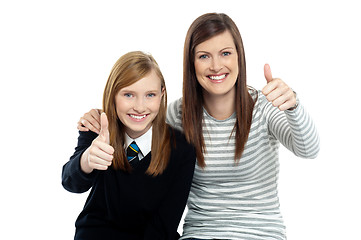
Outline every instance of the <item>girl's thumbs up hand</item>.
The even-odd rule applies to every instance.
[[[103,112],[100,117],[100,131],[99,136],[105,143],[110,144],[109,136],[108,121],[106,114]]]
[[[94,169],[101,170],[106,170],[112,163],[114,148],[110,144],[109,136],[108,121],[106,114],[102,113],[100,117],[100,132],[98,138],[94,139],[91,145],[83,154],[81,158],[81,169],[86,173],[91,173]]]
[[[296,101],[296,96],[292,89],[284,82],[281,79],[272,77],[272,73],[269,65],[265,63],[264,70],[264,75],[266,79],[267,83],[267,85],[262,89],[262,93],[266,96],[267,100],[272,103],[272,105],[278,108],[282,111],[295,107],[297,102]]]

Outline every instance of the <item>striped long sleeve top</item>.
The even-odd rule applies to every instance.
[[[281,111],[271,105],[260,91],[250,92],[256,100],[253,112],[252,123],[248,139],[242,157],[237,165],[234,160],[235,138],[232,132],[236,119],[235,114],[224,120],[218,120],[210,116],[204,109],[203,118],[203,132],[206,148],[205,159],[206,167],[203,169],[197,165],[195,169],[191,190],[187,203],[188,211],[184,222],[182,239],[188,238],[213,239],[236,239],[253,240],[278,239],[282,240],[286,239],[285,228],[280,210],[277,186],[279,171],[279,149],[280,143],[296,155],[303,158],[315,158],[319,150],[319,138],[313,122],[300,103],[296,109],[289,111]],[[182,129],[181,113],[183,100],[179,99],[168,106],[167,121],[176,128]]]

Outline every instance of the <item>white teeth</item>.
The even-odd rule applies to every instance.
[[[144,118],[145,117],[147,116],[145,115],[139,116],[130,114],[130,117],[134,118],[139,120]]]
[[[224,75],[214,76],[209,76],[210,79],[215,80],[220,80],[225,78],[226,76],[226,74],[222,74]]]

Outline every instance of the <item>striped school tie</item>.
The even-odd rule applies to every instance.
[[[132,167],[134,167],[139,163],[139,159],[138,154],[140,150],[134,140],[128,147],[127,150],[127,158]]]

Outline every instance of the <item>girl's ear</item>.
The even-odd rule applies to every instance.
[[[165,88],[163,87],[162,86],[161,92],[161,96],[162,98],[165,92]]]

